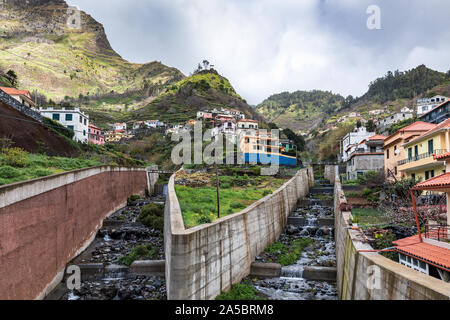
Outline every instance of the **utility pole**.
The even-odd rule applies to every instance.
[[[216,161],[215,162],[216,183],[217,199],[217,217],[220,218],[220,188],[219,181],[218,170],[217,161]],[[217,157],[216,159],[217,160]]]
[[[218,169],[217,162],[218,158],[217,151],[217,147],[214,151],[214,158],[215,156],[214,162],[216,178],[216,183],[217,201],[217,214],[218,220],[220,217],[220,187]],[[218,132],[216,136],[215,135],[216,141],[220,138],[219,137],[220,133]]]

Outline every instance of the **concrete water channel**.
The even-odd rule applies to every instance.
[[[71,262],[67,266],[76,265],[81,269],[81,289],[67,290],[67,276],[46,299],[50,300],[167,300],[164,273],[165,268],[164,257],[163,233],[147,227],[137,221],[141,208],[150,203],[164,203],[166,198],[162,195],[138,200],[113,214],[105,220],[94,241],[85,251]],[[261,295],[274,300],[337,300],[336,275],[336,263],[334,235],[333,186],[324,181],[316,181],[316,186],[310,190],[310,195],[305,199],[299,201],[298,207],[288,219],[288,225],[278,241],[287,244],[296,239],[311,238],[312,244],[304,249],[300,258],[295,264],[281,268],[278,264],[267,264],[267,257],[264,253],[257,257],[249,279]],[[128,267],[120,263],[119,259],[129,254],[134,247],[149,243],[159,251],[155,260],[139,261]],[[266,272],[270,269],[271,277],[255,278],[255,270],[262,269]]]
[[[308,198],[299,202],[299,206],[288,219],[288,225],[278,242],[289,243],[294,239],[311,238],[312,244],[304,249],[299,260],[295,264],[283,267],[278,271],[274,271],[278,276],[272,278],[256,280],[251,280],[252,273],[249,278],[251,282],[260,294],[274,300],[337,300],[338,296],[336,284],[336,261],[334,237],[333,186],[324,181],[316,181],[316,186],[312,188]],[[267,256],[263,254],[258,257],[253,271],[264,266],[262,263],[266,262]],[[276,264],[267,267],[277,269]]]
[[[81,273],[81,288],[69,290],[67,284],[67,280],[70,275],[66,275],[64,279],[46,299],[51,300],[163,300],[167,299],[164,275],[164,241],[162,232],[148,227],[137,221],[142,208],[146,205],[152,203],[165,204],[165,197],[161,195],[132,201],[127,207],[121,209],[114,213],[103,222],[103,227],[98,231],[94,241],[88,248],[71,262],[67,266],[79,266]],[[132,264],[128,267],[120,263],[120,258],[129,255],[133,249],[141,245],[150,245],[155,249],[154,256],[155,260],[139,261]]]

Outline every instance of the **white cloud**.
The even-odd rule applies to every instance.
[[[419,0],[390,2],[375,0],[351,0],[341,1],[319,0],[171,0],[134,0],[122,1],[100,0],[69,0],[104,24],[112,46],[126,59],[135,62],[161,61],[189,74],[204,57],[214,64],[218,70],[232,82],[238,92],[251,103],[256,104],[275,92],[319,89],[357,96],[364,94],[370,81],[394,69],[408,69],[423,63],[442,71],[449,70],[448,54],[450,47],[444,40],[450,33],[445,19],[437,19],[450,5],[432,0],[426,3]],[[377,3],[381,5],[383,30],[369,31],[366,27],[366,6]],[[399,19],[406,14],[410,15],[408,19]]]

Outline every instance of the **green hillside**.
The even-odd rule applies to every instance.
[[[182,73],[174,68],[170,68],[158,62],[154,62],[146,64],[136,64],[130,63],[119,56],[111,47],[101,24],[85,13],[81,12],[81,29],[69,29],[66,23],[69,17],[65,1],[42,0],[30,2],[10,1],[6,4],[0,4],[0,70],[6,70],[13,69],[19,76],[19,87],[37,91],[44,94],[49,98],[58,101],[66,96],[77,97],[81,94],[85,95],[104,94],[112,91],[122,93],[129,89],[133,89],[175,83],[184,77]]]
[[[316,127],[326,118],[342,110],[346,105],[346,99],[339,95],[328,92],[315,90],[313,91],[297,91],[292,93],[286,92],[273,95],[257,106],[256,110],[268,119],[281,127],[287,127],[297,132],[307,132]]]
[[[450,80],[448,72],[447,74],[429,69],[425,65],[421,65],[416,68],[403,72],[397,70],[393,72],[389,71],[385,76],[377,79],[370,83],[368,92],[360,99],[365,100],[369,100],[376,103],[384,103],[388,101],[393,101],[399,99],[411,99],[419,95],[425,94],[429,90],[444,83],[445,81]]]
[[[174,122],[183,122],[191,118],[195,118],[197,111],[222,107],[233,108],[245,113],[248,118],[253,118],[263,121],[264,119],[239,96],[228,80],[222,76],[214,69],[209,69],[198,72],[168,87],[167,91],[162,93],[155,99],[149,103],[144,107],[132,112],[129,116],[136,119],[149,119],[158,118],[165,121]]]

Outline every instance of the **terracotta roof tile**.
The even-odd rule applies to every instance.
[[[447,119],[430,130],[426,132],[422,135],[410,141],[411,142],[421,138],[421,137],[429,135],[442,129],[446,128],[450,128],[450,119]]]
[[[404,128],[399,130],[400,131],[428,131],[435,128],[438,125],[434,124],[428,123],[422,121],[418,121]]]
[[[13,88],[4,87],[0,87],[1,90],[10,95],[24,95],[30,98],[31,98],[31,95],[29,91],[27,90],[20,90]]]
[[[388,137],[380,135],[376,134],[378,135],[371,136],[373,137],[368,138],[368,140],[384,140]]]
[[[446,173],[441,175],[440,175],[420,183],[413,187],[413,189],[422,190],[428,190],[425,188],[432,188],[434,189],[438,187],[450,187],[450,173]]]
[[[436,246],[432,244],[424,242],[420,242],[419,236],[410,237],[392,242],[397,245],[396,250],[400,252],[408,255],[413,256],[440,266],[450,271],[450,250],[442,247]]]

